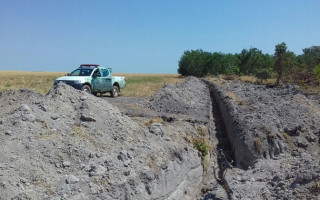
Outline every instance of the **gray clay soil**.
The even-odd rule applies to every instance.
[[[127,97],[111,98],[107,97],[101,98],[78,91],[62,83],[52,88],[46,96],[27,89],[2,92],[0,98],[0,199],[163,199],[319,199],[320,189],[319,147],[320,127],[320,101],[318,96],[305,94],[291,86],[281,87],[267,87],[263,85],[244,83],[237,80],[231,81],[210,82],[189,76],[184,83],[165,86],[149,98],[133,98]],[[206,141],[209,145],[209,154],[203,157],[195,146],[195,141]]]

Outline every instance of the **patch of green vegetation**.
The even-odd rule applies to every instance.
[[[273,73],[273,69],[271,68],[267,68],[269,69],[262,69],[258,71],[257,70],[256,76],[258,80],[262,85],[263,81],[268,81],[266,80],[271,78]]]
[[[209,151],[209,150],[211,147],[210,145],[206,143],[203,139],[197,139],[193,141],[193,147],[198,150],[201,156],[202,160],[208,155]]]
[[[316,65],[313,71],[313,73],[317,76],[315,77],[319,80],[317,81],[320,81],[320,64]]]
[[[6,87],[8,88],[12,86],[11,85],[8,81],[5,86]]]

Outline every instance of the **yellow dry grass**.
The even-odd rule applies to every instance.
[[[181,82],[185,81],[184,80],[184,78],[180,78],[178,74],[114,74],[120,76],[125,76],[126,78],[127,85],[125,89],[121,91],[121,95],[124,96],[142,97],[146,97],[150,96],[160,89],[166,84],[173,84]]]
[[[66,72],[38,72],[16,71],[0,71],[0,92],[7,90],[16,90],[20,88],[25,88],[34,90],[42,94],[46,94],[52,87],[55,79],[66,74]],[[143,97],[147,97],[151,95],[161,88],[165,84],[172,84],[181,82],[185,79],[179,78],[179,74],[113,74],[118,76],[120,75],[126,77],[127,87],[121,91],[121,96]]]
[[[256,77],[252,76],[243,76],[239,77],[240,80],[244,82],[248,82],[253,83],[258,82],[258,79]],[[274,84],[276,83],[276,79],[274,78],[270,78],[272,79],[268,79],[265,81],[263,81],[263,84]]]
[[[145,127],[146,126],[149,126],[154,123],[163,123],[163,119],[161,117],[157,117],[155,118],[154,118],[150,120],[144,122]]]
[[[65,75],[67,73],[59,72],[38,72],[16,71],[0,71],[0,93],[1,91],[10,90],[16,90],[20,88],[25,88],[34,90],[42,94],[46,94],[53,85],[55,79],[58,77]]]

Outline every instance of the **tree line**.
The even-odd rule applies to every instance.
[[[206,52],[200,49],[196,50],[185,51],[179,61],[178,73],[184,76],[191,76],[202,77],[210,75],[214,75],[214,76],[222,74],[228,75],[232,74],[240,76],[245,75],[251,75],[255,76],[262,81],[268,78],[274,77],[277,79],[276,84],[288,82],[292,82],[310,84],[319,84],[320,76],[320,46],[313,46],[303,49],[303,54],[299,55],[294,54],[292,51],[288,50],[286,43],[282,42],[282,43],[275,45],[275,51],[273,55],[263,53],[262,51],[256,48],[244,49],[239,53],[231,54],[232,53],[210,52]]]

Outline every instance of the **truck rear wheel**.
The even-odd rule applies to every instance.
[[[82,86],[81,90],[87,93],[91,94],[91,90],[90,86],[86,85]]]
[[[116,98],[116,96],[117,98],[119,94],[119,90],[118,86],[113,86],[113,90],[110,92],[112,97]]]

